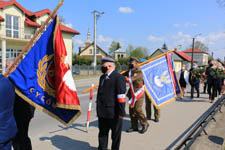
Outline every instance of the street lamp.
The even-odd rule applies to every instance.
[[[194,51],[194,46],[195,38],[200,35],[202,34],[200,33],[198,34],[197,34],[193,37],[192,50],[192,55],[191,68],[193,67],[193,61],[194,57],[193,59]]]
[[[97,65],[96,60],[97,60],[96,57],[96,30],[97,26],[96,28],[97,22],[97,18],[101,16],[100,15],[104,14],[104,12],[100,12],[96,10],[93,11],[94,15],[94,53],[93,51],[94,57],[93,67],[94,69],[94,74],[96,74],[96,63]]]

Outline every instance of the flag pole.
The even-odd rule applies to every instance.
[[[16,58],[13,63],[9,68],[7,71],[7,72],[4,73],[4,76],[7,77],[10,72],[11,72],[14,67],[19,61],[22,57],[26,51],[28,51],[31,47],[36,41],[40,33],[42,33],[45,28],[46,24],[47,26],[51,18],[53,18],[56,13],[61,6],[63,5],[64,1],[65,0],[61,0],[57,6],[46,20],[41,26],[38,30],[33,36],[31,39],[25,46],[22,50],[22,51]]]
[[[143,65],[148,63],[163,56],[167,54],[166,53],[162,53],[164,54],[161,54],[157,56],[143,62],[137,65],[139,66],[143,66]],[[82,94],[83,94],[89,91],[94,88],[96,88],[100,85],[98,84],[96,84],[96,85],[87,89],[83,91],[82,90]],[[178,49],[176,48],[173,49],[169,51],[168,52],[168,53],[172,53]],[[125,70],[125,71],[120,72],[120,74],[123,74],[127,72],[129,70]]]

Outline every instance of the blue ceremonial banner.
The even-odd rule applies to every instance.
[[[165,56],[163,56],[150,62],[142,66],[141,67],[145,84],[145,90],[150,99],[156,107],[157,108],[159,108],[165,104],[169,103],[175,100],[176,96],[176,91],[174,85],[175,82],[173,76],[173,72],[171,72],[170,67],[172,66],[170,63],[170,65],[167,63],[172,61],[167,61],[167,57]]]
[[[182,95],[182,91],[178,80],[177,77],[176,73],[174,72],[175,79],[176,89],[176,93],[177,97],[180,97]]]
[[[60,79],[55,79],[55,70],[60,68],[55,68],[56,64],[55,63],[55,41],[55,32],[57,27],[59,27],[57,17],[55,18],[29,52],[21,62],[14,72],[9,76],[10,80],[12,81],[15,86],[17,94],[29,103],[36,107],[40,109],[44,112],[53,117],[65,125],[70,126],[74,120],[78,118],[81,113],[79,102],[77,103],[78,105],[73,109],[69,109],[61,108],[57,107],[56,92],[55,82]],[[67,97],[72,99],[74,97]]]

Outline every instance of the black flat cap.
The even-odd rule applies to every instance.
[[[101,63],[109,62],[113,62],[114,64],[115,60],[109,57],[105,57],[101,59]]]
[[[129,62],[133,62],[134,61],[138,63],[140,63],[140,60],[139,59],[135,57],[131,57],[129,61]]]

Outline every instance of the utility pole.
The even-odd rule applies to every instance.
[[[94,70],[93,71],[95,75],[96,73],[97,60],[96,55],[96,36],[97,32],[96,34],[97,30],[97,18],[101,16],[100,15],[104,14],[104,12],[100,12],[96,10],[94,10],[93,14],[94,12],[94,47],[93,54],[94,56],[93,61],[94,59],[93,66]]]
[[[193,67],[193,63],[194,59],[193,57],[194,53],[194,44],[195,38],[193,37],[192,50],[192,55],[191,68]]]
[[[198,34],[193,37],[192,50],[192,55],[191,68],[193,67],[194,55],[194,50],[195,38],[200,35],[202,34],[200,33]]]
[[[94,70],[94,74],[96,74],[96,24],[97,20],[96,22],[97,14],[96,15],[97,11],[95,9],[94,11],[94,48],[93,53],[94,57],[93,60],[94,60],[93,64]]]
[[[213,51],[212,54],[211,53],[212,56],[212,60],[213,58]]]

